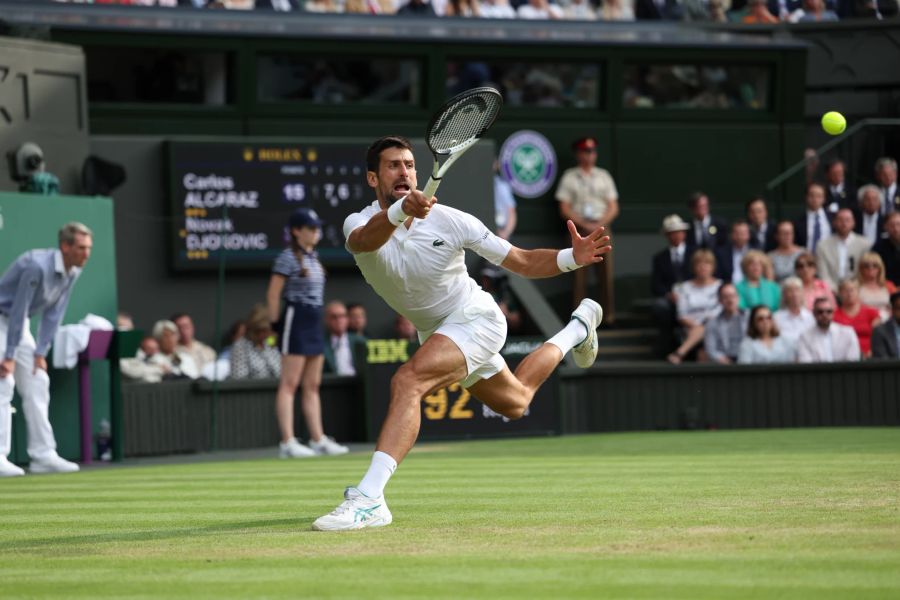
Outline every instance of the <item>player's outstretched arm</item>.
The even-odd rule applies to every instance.
[[[541,278],[550,277],[591,264],[601,262],[605,254],[611,251],[610,238],[604,235],[605,227],[601,226],[585,236],[579,235],[575,224],[570,220],[566,223],[573,241],[571,248],[560,251],[547,249],[526,250],[513,246],[500,266],[527,278]]]
[[[396,201],[395,205],[374,215],[363,225],[355,228],[347,238],[348,248],[356,254],[376,251],[388,241],[396,228],[412,217],[423,219],[427,217],[433,205],[438,201],[436,197],[429,199],[419,190],[414,190],[401,200]]]

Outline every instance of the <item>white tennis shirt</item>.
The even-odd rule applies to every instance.
[[[393,310],[409,319],[419,332],[430,332],[446,321],[449,316],[489,297],[468,274],[464,260],[464,251],[467,247],[495,265],[502,263],[513,245],[498,237],[475,217],[452,207],[435,204],[426,219],[414,218],[409,229],[404,225],[399,226],[385,244],[375,251],[354,254],[354,258],[365,279]],[[371,218],[382,210],[376,201],[359,212],[348,215],[343,226],[344,237],[348,239],[352,231],[365,225]]]

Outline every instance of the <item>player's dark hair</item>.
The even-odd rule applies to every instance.
[[[380,156],[383,150],[390,148],[400,148],[412,151],[412,146],[409,140],[403,136],[395,135],[389,135],[376,139],[369,147],[366,154],[366,165],[368,171],[377,172],[380,160]]]

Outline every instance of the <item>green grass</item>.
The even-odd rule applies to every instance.
[[[346,483],[355,484],[368,464],[369,453],[305,461],[266,460],[99,469],[71,475],[35,476],[0,481],[0,597],[155,597],[516,598],[900,598],[900,429],[820,429],[810,430],[624,434],[426,445],[411,453],[389,485],[387,497],[395,522],[385,529],[337,534],[308,531],[312,520],[335,506]]]

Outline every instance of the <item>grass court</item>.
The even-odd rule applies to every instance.
[[[369,462],[370,452],[311,460],[264,460],[99,468],[72,475],[30,476],[0,481],[0,598],[239,598],[685,598],[900,598],[900,429],[813,429],[617,434],[421,445],[400,466],[386,492],[395,523],[384,529],[335,534],[309,531],[312,520],[336,506],[345,485],[356,483]]]

